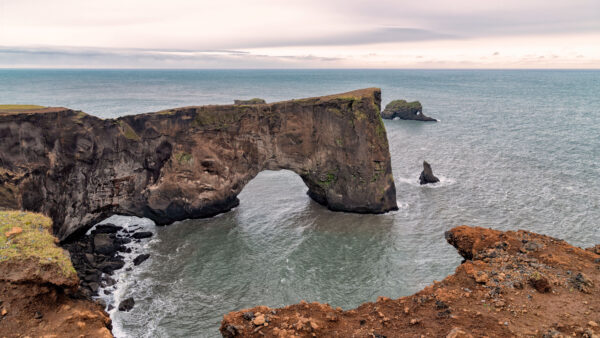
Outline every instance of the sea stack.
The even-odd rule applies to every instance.
[[[423,170],[420,175],[419,179],[420,181],[421,186],[422,185],[430,183],[435,183],[439,182],[439,180],[433,173],[430,165],[427,161],[423,161]]]
[[[437,119],[426,116],[422,113],[422,106],[419,101],[409,102],[402,100],[394,100],[387,104],[385,108],[381,114],[383,119],[392,119],[397,118],[405,120],[430,121],[437,121]]]

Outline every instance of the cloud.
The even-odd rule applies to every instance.
[[[307,65],[319,67],[342,59],[334,57],[323,57],[309,54],[301,55],[267,55],[234,50],[173,50],[117,49],[85,48],[64,48],[32,47],[28,48],[12,47],[0,47],[0,67],[8,68],[19,67],[26,67],[89,68],[225,68],[277,68],[296,67]]]

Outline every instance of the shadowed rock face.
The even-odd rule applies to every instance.
[[[267,104],[188,107],[105,120],[65,108],[56,108],[0,113],[0,207],[20,208],[45,213],[53,219],[55,232],[61,240],[73,233],[113,214],[135,215],[151,218],[160,225],[183,219],[209,217],[229,210],[239,204],[237,196],[244,186],[262,170],[289,169],[301,176],[314,200],[333,210],[366,213],[381,213],[397,209],[395,189],[385,128],[380,117],[380,90],[372,88],[342,94]]]

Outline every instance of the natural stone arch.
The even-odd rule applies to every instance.
[[[380,89],[371,88],[342,94],[267,104],[188,107],[105,120],[64,108],[0,113],[0,194],[6,197],[0,206],[43,212],[53,217],[56,233],[61,239],[112,214],[136,215],[151,218],[160,225],[183,219],[208,217],[231,209],[239,203],[236,196],[248,182],[263,170],[288,169],[298,174],[308,187],[311,198],[332,210],[367,213],[380,213],[396,209],[396,195],[385,128],[380,117]]]

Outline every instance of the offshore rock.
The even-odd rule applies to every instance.
[[[397,118],[405,120],[432,121],[437,121],[436,119],[426,116],[422,112],[422,106],[419,101],[409,102],[402,100],[394,100],[387,104],[385,108],[381,114],[383,118],[388,119],[392,119]]]
[[[423,163],[423,170],[420,175],[419,180],[421,185],[427,184],[430,183],[435,183],[439,182],[439,179],[433,174],[432,169],[429,163],[425,161]]]
[[[341,94],[266,104],[187,107],[110,119],[102,119],[66,108],[48,108],[0,112],[0,206],[40,212],[50,216],[54,222],[54,232],[62,241],[78,230],[82,230],[113,214],[131,215],[150,218],[158,224],[167,224],[183,219],[209,217],[229,210],[239,204],[237,196],[246,184],[261,171],[287,169],[297,173],[308,187],[308,196],[332,210],[365,213],[381,213],[397,209],[395,188],[385,127],[379,113],[381,93],[376,87]]]
[[[227,329],[235,326],[235,337],[383,337],[541,337],[550,332],[555,336],[593,337],[600,334],[598,323],[600,319],[600,262],[596,261],[600,256],[592,251],[574,247],[561,240],[521,230],[504,232],[477,227],[459,226],[445,233],[446,241],[456,248],[464,260],[451,275],[439,282],[435,281],[414,295],[394,299],[379,297],[376,302],[369,302],[347,311],[326,304],[303,302],[276,309],[262,306],[231,312],[224,316],[220,329],[223,337],[231,337]],[[244,314],[257,312],[269,314],[269,323],[257,332],[257,328]],[[530,281],[543,281],[540,285]],[[539,288],[542,283],[552,288],[543,287]]]

